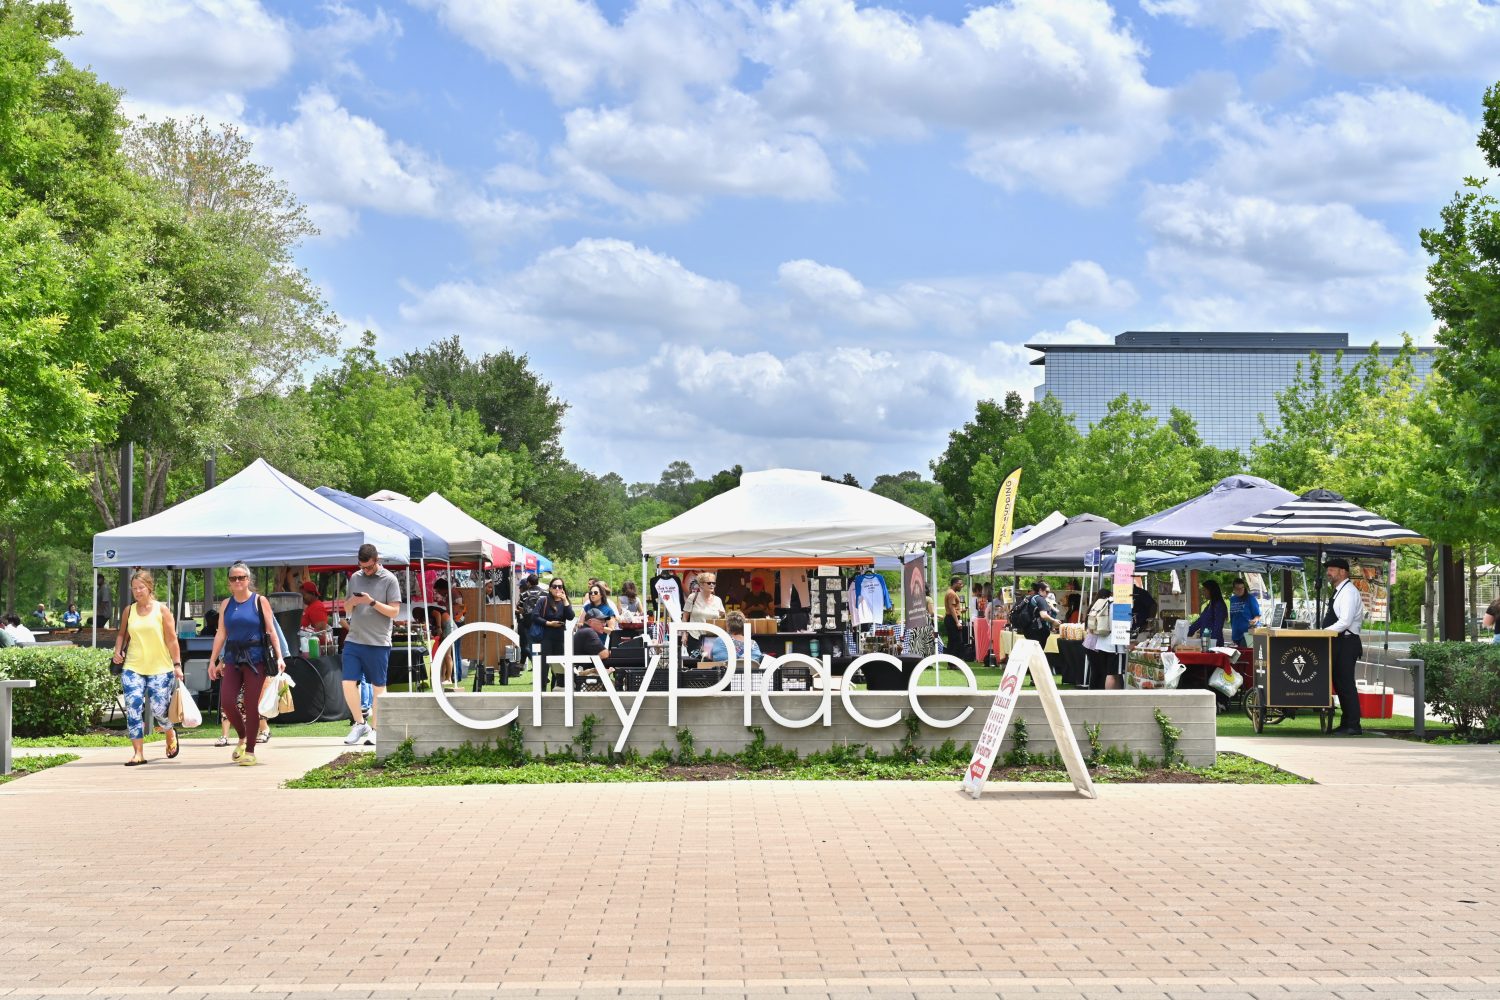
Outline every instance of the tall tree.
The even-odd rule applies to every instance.
[[[184,461],[193,462],[245,432],[238,410],[243,402],[290,385],[310,360],[327,354],[334,346],[336,322],[309,276],[295,265],[296,245],[316,232],[301,204],[268,168],[254,161],[252,145],[231,125],[216,129],[197,116],[185,121],[137,122],[126,131],[122,150],[131,168],[151,192],[152,275],[158,306],[130,350],[110,370],[129,395],[130,403],[109,445],[96,446],[83,460],[92,474],[92,495],[103,522],[113,524],[118,488],[116,443],[133,442],[142,468],[141,515],[148,515],[165,506],[170,470]]]
[[[1474,480],[1480,501],[1490,509],[1500,508],[1500,390],[1500,277],[1500,204],[1488,188],[1490,178],[1470,177],[1441,214],[1442,226],[1421,231],[1422,246],[1433,258],[1427,273],[1429,288],[1427,299],[1439,324],[1435,370],[1441,377],[1437,402],[1451,429],[1450,454]],[[1500,85],[1487,88],[1483,100],[1483,120],[1477,143],[1491,170],[1500,170]]]
[[[1058,509],[1071,514],[1090,512],[1123,524],[1193,497],[1213,485],[1204,478],[1198,453],[1184,441],[1197,439],[1189,416],[1180,413],[1175,425],[1162,423],[1151,416],[1148,404],[1122,394],[1110,402],[1105,416],[1091,428],[1079,446],[1067,452],[1049,491]]]
[[[63,58],[54,43],[74,32],[65,3],[9,0],[0,4],[0,336],[5,342],[5,363],[0,366],[0,494],[9,499],[59,495],[81,480],[75,471],[57,458],[108,436],[127,399],[109,370],[149,323],[141,308],[148,233],[136,220],[143,200],[119,153],[118,93]]]
[[[507,350],[471,358],[455,335],[392,360],[391,367],[396,374],[418,378],[428,399],[475,411],[486,431],[497,436],[508,451],[525,448],[535,461],[546,464],[562,458],[560,438],[567,405],[553,394],[553,387],[531,370],[528,356]]]

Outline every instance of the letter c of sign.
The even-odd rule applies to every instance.
[[[489,622],[480,621],[463,625],[442,640],[432,659],[433,668],[440,665],[464,636],[481,632],[492,632],[500,635],[518,647],[521,645],[518,633],[506,626]],[[477,730],[498,729],[515,721],[519,714],[519,705],[503,716],[492,720],[476,720],[464,714],[451,704],[442,683],[431,685],[438,705],[451,720],[464,727]]]

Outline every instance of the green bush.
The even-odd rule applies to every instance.
[[[109,670],[110,650],[77,647],[13,647],[0,650],[0,679],[34,679],[37,687],[17,692],[13,699],[13,717],[16,736],[41,737],[79,734],[98,723],[102,711],[116,691],[117,682]]]
[[[1425,697],[1439,715],[1452,721],[1455,734],[1463,738],[1490,741],[1500,739],[1500,645],[1486,643],[1440,642],[1413,644],[1410,655],[1425,660]]]
[[[1396,583],[1392,589],[1391,613],[1393,622],[1422,622],[1425,584],[1425,570],[1419,568],[1398,570]]]

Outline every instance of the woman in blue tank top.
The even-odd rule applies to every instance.
[[[259,701],[268,672],[262,637],[268,633],[278,672],[285,673],[284,655],[270,614],[269,603],[252,591],[249,566],[237,562],[228,570],[230,597],[221,604],[219,624],[210,658],[209,677],[220,680],[221,710],[234,727],[240,739],[231,759],[242,765],[255,765],[255,739],[260,726]],[[238,703],[243,692],[243,713]]]

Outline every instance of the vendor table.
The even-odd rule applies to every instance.
[[[1056,660],[1054,672],[1060,674],[1063,683],[1078,687],[1084,687],[1087,683],[1086,658],[1082,640],[1065,640],[1059,638],[1056,643],[1058,652],[1048,657],[1051,662],[1055,655]]]

